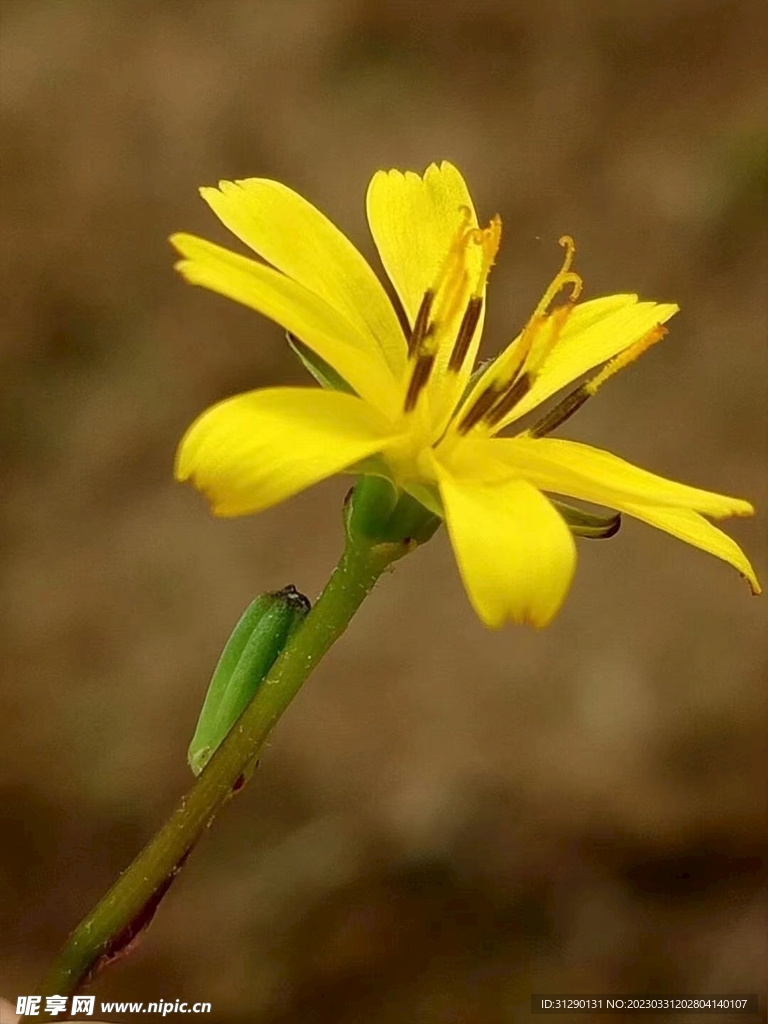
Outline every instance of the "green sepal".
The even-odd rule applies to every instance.
[[[188,762],[195,776],[201,772],[251,700],[292,634],[310,610],[309,600],[290,585],[279,591],[262,595],[250,604],[238,622],[223,650],[211,679],[188,753]]]
[[[400,543],[404,541],[421,544],[429,540],[440,525],[441,519],[415,497],[399,488],[387,477],[376,475],[367,475],[360,478],[345,503],[345,525],[348,536],[353,542],[359,539],[376,543]]]
[[[377,542],[383,540],[388,521],[397,506],[399,493],[394,484],[387,478],[376,475],[365,475],[358,480],[345,505],[345,526],[348,537],[353,541],[360,539]]]
[[[412,483],[408,485],[407,493],[436,518],[440,521],[445,520],[445,515],[440,493],[436,485],[425,484],[421,483]]]
[[[385,540],[400,541],[405,539],[419,545],[426,543],[434,534],[441,524],[442,519],[423,505],[418,499],[406,492],[401,492],[399,499],[386,525]]]
[[[594,539],[603,539],[612,537],[619,531],[621,524],[621,514],[617,512],[607,515],[603,515],[589,512],[554,499],[550,499],[563,517],[574,535]]]
[[[355,390],[324,360],[315,353],[304,343],[289,332],[286,332],[286,338],[290,347],[305,368],[323,388],[356,395]]]

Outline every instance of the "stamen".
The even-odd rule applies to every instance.
[[[392,289],[389,293],[389,297],[392,304],[399,324],[407,344],[409,344],[412,332],[406,311],[397,293]]]
[[[433,289],[428,289],[424,295],[415,319],[413,328],[408,341],[408,351],[409,357],[412,357],[418,352],[421,345],[428,332],[430,316],[435,294]]]
[[[559,240],[559,244],[566,250],[562,267],[545,292],[536,308],[531,321],[545,314],[560,291],[569,283],[572,287],[571,294],[567,301],[572,304],[577,300],[581,292],[583,284],[581,277],[570,270],[575,254],[575,244],[571,236],[562,236]]]
[[[444,286],[439,295],[439,307],[435,311],[432,323],[435,329],[440,325],[454,321],[467,299],[469,276],[463,263],[459,263],[445,282]]]
[[[480,297],[491,269],[493,265],[500,246],[502,227],[502,222],[500,217],[497,213],[490,221],[488,228],[484,229],[477,228],[471,233],[473,241],[483,247],[483,260],[480,274],[474,295]]]
[[[484,418],[488,426],[494,427],[530,390],[535,378],[529,372],[525,372],[512,383],[501,396]]]
[[[575,244],[573,238],[567,235],[563,235],[558,241],[558,244],[566,250],[566,252],[563,265],[561,269],[561,274],[569,271],[575,255]]]
[[[467,228],[472,216],[469,208],[463,205],[460,209],[462,220],[451,242],[450,246],[430,288],[425,292],[408,341],[408,354],[411,359],[419,354],[424,347],[424,341],[434,334],[438,323],[445,320],[448,315],[455,315],[456,307],[459,301],[463,301],[463,292],[466,286],[466,271],[463,265],[462,255],[469,233]]]
[[[538,347],[535,354],[535,366],[528,367],[532,372],[537,373],[557,344],[565,325],[573,310],[574,306],[573,302],[570,298],[566,305],[558,306],[549,314],[544,316],[540,322],[532,330],[532,336],[546,328],[549,334]]]
[[[461,369],[467,354],[482,311],[484,289],[500,245],[502,226],[501,218],[496,214],[485,229],[477,228],[467,232],[466,239],[482,247],[482,262],[475,286],[463,317],[448,364],[448,372],[458,373]]]
[[[558,242],[566,251],[562,267],[549,286],[523,329],[519,340],[511,351],[512,359],[504,368],[505,390],[520,376],[523,370],[529,373],[532,383],[538,368],[554,346],[571,311],[582,289],[582,281],[578,274],[570,271],[570,267],[575,254],[575,244],[570,236],[562,236]],[[551,332],[546,346],[537,353],[535,368],[528,365],[534,343],[541,330],[547,323],[551,323]],[[548,313],[548,309],[561,290],[567,285],[571,285],[571,293],[567,300],[566,304]]]
[[[526,436],[538,438],[545,436],[568,420],[591,396],[586,387],[585,383],[572,391],[555,407],[533,426],[525,432]]]
[[[483,302],[481,296],[473,295],[465,311],[451,355],[448,366],[448,371],[456,373],[461,369],[481,314]]]
[[[565,396],[563,400],[529,429],[524,432],[525,436],[542,437],[547,435],[567,421],[587,400],[593,396],[608,379],[634,361],[654,344],[661,340],[667,333],[667,328],[659,324],[637,342],[626,349],[607,363],[597,374]]]
[[[663,324],[658,324],[636,343],[630,346],[607,363],[599,373],[586,384],[590,394],[594,394],[609,378],[633,362],[668,334],[668,329]]]
[[[500,393],[494,385],[489,385],[478,397],[458,424],[458,433],[464,435],[480,422],[498,399]]]
[[[459,329],[448,361],[447,372],[459,373],[468,354],[482,313],[485,283],[499,246],[501,234],[501,222],[498,216],[494,217],[487,228],[469,227],[474,215],[467,205],[459,209],[461,221],[431,288],[425,292],[408,339],[408,357],[415,361],[404,404],[404,411],[411,411],[428,381],[439,351],[443,351],[446,325],[454,324],[460,316]],[[468,260],[467,251],[470,245],[479,245],[482,249],[480,268],[476,270],[477,262]]]
[[[418,398],[428,381],[435,361],[435,353],[426,353],[418,356],[409,383],[404,403],[404,412],[410,412],[415,408]]]
[[[438,294],[444,286],[450,286],[451,278],[456,276],[456,269],[463,266],[462,256],[465,249],[467,240],[473,229],[468,229],[472,216],[470,208],[462,205],[459,209],[462,219],[454,235],[447,253],[439,269],[433,285],[433,291]]]
[[[480,394],[459,425],[459,433],[465,433],[484,418],[491,427],[499,422],[532,387],[544,354],[549,354],[572,307],[561,307],[548,317],[541,313],[536,321],[534,314],[525,327],[514,351],[514,359],[505,369],[502,377]],[[525,369],[538,330],[550,320],[554,320],[551,336],[544,352],[537,357],[535,368]]]

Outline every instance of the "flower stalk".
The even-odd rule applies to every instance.
[[[341,635],[385,568],[414,548],[411,538],[378,542],[349,531],[345,551],[314,607],[292,636],[244,713],[170,817],[97,905],[76,928],[52,964],[38,992],[42,995],[71,995],[105,966],[126,953],[150,922],[160,902],[195,844],[233,793],[238,791],[256,766],[258,755],[270,732],[321,658]]]

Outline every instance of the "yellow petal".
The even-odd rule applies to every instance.
[[[176,234],[170,239],[184,258],[175,266],[190,283],[203,286],[252,308],[273,320],[295,335],[335,369],[359,395],[381,410],[395,415],[399,411],[400,393],[381,351],[372,349],[368,341],[347,318],[310,290],[273,269],[207,241],[187,234]]]
[[[414,324],[425,293],[438,287],[435,312],[439,309],[439,321],[435,334],[437,348],[435,362],[424,396],[428,410],[427,417],[441,433],[466,384],[480,344],[485,316],[485,285],[480,288],[480,315],[469,342],[460,372],[448,374],[447,369],[471,292],[483,278],[484,247],[476,242],[457,245],[457,239],[478,226],[477,216],[466,184],[458,169],[448,162],[430,165],[422,176],[413,172],[381,171],[373,176],[367,194],[368,221],[383,265],[401,301],[410,325]],[[459,250],[459,266],[450,271],[451,256]],[[462,298],[462,288],[468,289]]]
[[[395,170],[377,172],[371,180],[367,195],[367,214],[370,227],[385,270],[393,283],[412,325],[426,290],[431,287],[461,226],[478,227],[477,218],[469,191],[461,174],[451,163],[444,162],[439,165],[431,164],[422,176],[410,171],[405,173]],[[478,248],[474,255],[479,269],[483,258]]]
[[[549,623],[561,605],[573,577],[576,558],[575,542],[565,522],[545,496],[524,480],[515,479],[502,483],[484,483],[456,478],[436,462],[436,469],[449,534],[468,596],[480,619],[490,628],[500,628],[508,619],[541,627]]]
[[[761,594],[761,588],[753,568],[743,551],[734,540],[694,511],[687,509],[664,507],[658,507],[626,502],[622,506],[620,510],[664,531],[729,563],[747,580],[754,594]]]
[[[578,314],[576,309],[565,325],[563,332],[550,354],[546,359],[532,388],[515,409],[513,419],[518,418],[594,367],[611,359],[640,340],[656,325],[666,323],[680,308],[674,303],[634,302],[619,306],[614,302],[620,296],[611,296],[583,304]]]
[[[550,354],[546,357],[530,390],[500,422],[496,428],[498,430],[520,418],[561,389],[576,380],[591,369],[611,359],[641,339],[656,325],[667,322],[680,308],[674,304],[660,304],[648,301],[638,302],[637,296],[627,294],[610,296],[585,302],[575,306]],[[502,360],[513,356],[518,338],[477,383],[467,401],[466,406],[495,378],[503,364]],[[535,365],[536,353],[535,346],[530,358]]]
[[[277,388],[249,392],[223,401],[206,410],[187,431],[178,448],[175,473],[178,480],[190,480],[211,502],[215,515],[236,516],[267,508],[384,447],[391,435],[386,420],[359,398],[342,393],[302,388]]]
[[[404,370],[407,352],[406,341],[389,297],[367,261],[339,229],[310,203],[285,185],[271,180],[254,178],[233,182],[221,181],[218,188],[203,188],[200,193],[222,222],[242,241],[273,266],[323,299],[349,321],[372,348],[382,350],[391,369],[398,377]]]
[[[598,504],[619,509],[627,502],[692,509],[715,518],[752,515],[754,511],[752,505],[746,501],[693,487],[661,477],[633,465],[606,451],[573,441],[551,438],[532,438],[521,436],[510,438],[497,438],[487,443],[492,445],[494,457],[542,490],[567,495]]]

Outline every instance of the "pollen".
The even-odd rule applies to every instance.
[[[432,317],[432,336],[436,335],[440,325],[456,317],[458,311],[467,300],[469,287],[469,275],[467,265],[467,249],[473,241],[476,230],[469,227],[472,215],[469,207],[460,207],[462,221],[456,232],[444,261],[439,270],[431,290],[435,298]]]
[[[430,288],[426,291],[417,315],[411,335],[410,353],[413,358],[426,347],[436,348],[440,326],[455,321],[464,307],[465,318],[473,299],[481,299],[489,273],[499,249],[501,234],[501,221],[498,215],[491,220],[487,228],[473,228],[469,226],[472,216],[469,207],[460,207],[461,221],[445,257]],[[482,258],[478,269],[470,255],[473,247],[481,247]],[[434,339],[427,347],[424,343],[427,339]]]
[[[461,323],[452,348],[448,368],[449,373],[458,373],[463,366],[482,312],[484,291],[490,270],[494,263],[500,244],[502,226],[500,217],[496,215],[491,221],[486,229],[475,229],[471,234],[471,240],[482,248],[482,261],[480,271],[474,289],[464,312]]]
[[[494,264],[500,246],[502,230],[502,222],[500,217],[497,213],[491,220],[487,228],[483,229],[475,229],[472,233],[473,241],[482,247],[483,259],[480,274],[474,292],[474,296],[481,296],[491,269]]]
[[[666,336],[668,330],[665,326],[658,324],[637,342],[609,361],[599,373],[586,383],[585,387],[590,395],[594,395],[603,384],[612,376],[629,365]]]

